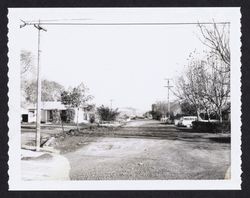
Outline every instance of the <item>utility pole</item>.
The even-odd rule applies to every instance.
[[[46,31],[48,31],[47,30],[41,27],[40,24],[40,19],[39,22],[37,24],[33,24],[34,26],[38,31],[38,43],[37,60],[37,96],[36,113],[36,151],[38,151],[40,150],[40,146],[41,128],[40,124],[41,122],[41,74],[40,57],[40,32],[41,30]],[[21,21],[25,24],[20,25],[20,28],[22,28],[26,26],[26,25],[30,25],[32,24],[26,23],[25,21]]]
[[[168,118],[170,118],[170,106],[169,93],[171,87],[172,87],[174,86],[170,86],[170,80],[172,79],[169,78],[164,79],[167,80],[167,86],[163,86],[168,88],[168,97],[167,95],[168,103]]]

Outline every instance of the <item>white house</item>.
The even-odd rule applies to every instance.
[[[44,123],[51,123],[53,120],[53,111],[57,110],[57,111],[61,112],[66,111],[67,108],[59,101],[53,101],[49,102],[42,102],[41,105],[41,122]],[[28,105],[25,109],[23,107],[21,110],[21,116],[22,122],[30,123],[35,122],[36,122],[36,107],[33,103],[32,105]],[[78,122],[80,123],[89,122],[90,118],[89,112],[81,108],[80,107],[78,114]],[[77,109],[75,108],[71,108],[75,111],[74,117],[74,121],[76,124],[77,120]]]

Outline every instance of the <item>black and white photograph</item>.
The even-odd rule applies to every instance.
[[[241,119],[241,89],[241,73],[240,8],[195,7],[197,8],[10,8],[8,15],[9,95],[9,184],[10,190],[193,190],[197,189],[204,190],[235,190],[241,188]]]

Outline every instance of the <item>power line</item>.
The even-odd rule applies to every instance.
[[[63,19],[48,19],[40,20],[40,24],[42,22],[46,22],[61,21],[80,21],[93,20],[90,18],[74,18],[72,19],[67,18]],[[36,23],[39,21],[35,20],[30,20],[25,22],[29,23]]]
[[[41,22],[38,24],[43,25],[59,25],[57,26],[64,25],[74,25],[81,26],[79,25],[88,26],[134,26],[157,26],[176,25],[200,25],[198,24],[205,25],[211,25],[216,24],[221,25],[230,24],[230,22],[123,22],[105,23],[81,23],[63,22],[59,23],[55,22]],[[26,22],[22,20],[22,21],[24,24],[22,25],[34,25],[39,23],[37,22]]]

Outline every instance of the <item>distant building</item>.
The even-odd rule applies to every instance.
[[[152,110],[153,114],[154,112],[158,112],[162,114],[163,115],[167,115],[168,113],[168,103],[164,101],[159,102],[154,104],[152,104]],[[173,114],[171,115],[176,116],[177,114],[181,114],[182,113],[181,108],[179,101],[175,100],[177,101],[170,102],[170,114]]]
[[[156,104],[152,104],[152,112],[156,112],[157,110],[157,105]]]

